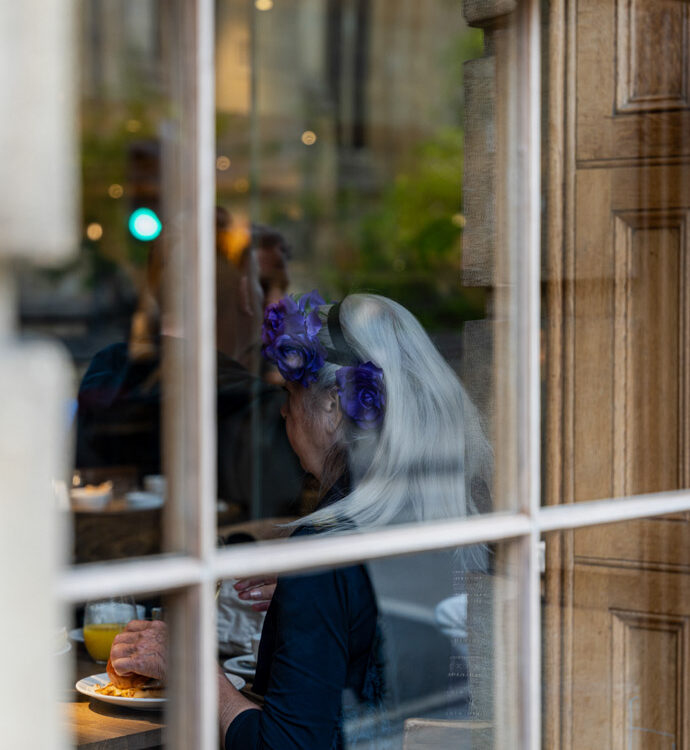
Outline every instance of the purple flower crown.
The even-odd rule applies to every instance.
[[[315,289],[295,299],[287,296],[267,308],[262,329],[262,354],[274,363],[285,380],[299,383],[305,387],[317,380],[319,372],[326,362],[329,353],[317,337],[324,324],[317,310],[326,303]],[[336,372],[336,384],[343,412],[362,429],[369,430],[379,427],[384,415],[386,398],[383,371],[371,362],[342,366]]]

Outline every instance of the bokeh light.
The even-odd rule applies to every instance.
[[[249,183],[248,179],[244,178],[238,178],[233,184],[235,191],[240,193],[244,193],[248,192],[249,188]]]
[[[226,156],[222,155],[217,157],[216,164],[216,168],[220,171],[226,171],[231,165],[231,160]]]
[[[141,208],[134,211],[131,215],[129,221],[129,229],[132,235],[136,238],[143,241],[150,241],[156,239],[159,235],[162,228],[162,224],[155,212],[147,208]]]
[[[316,134],[312,131],[308,130],[302,133],[301,139],[304,144],[309,146],[314,144],[316,142],[317,138]]]
[[[109,196],[114,199],[118,199],[122,196],[124,191],[122,185],[116,183],[109,185],[108,192]]]
[[[103,228],[101,224],[96,222],[92,222],[87,226],[86,231],[86,235],[89,239],[93,241],[97,241],[101,239],[103,235]]]

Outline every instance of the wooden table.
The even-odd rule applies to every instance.
[[[61,700],[65,725],[68,733],[72,738],[74,748],[81,750],[149,750],[162,747],[162,733],[164,725],[164,711],[142,711],[120,708],[113,705],[87,698],[73,689]],[[105,671],[105,667],[92,661],[81,644],[72,644],[77,646],[77,653],[75,681],[87,676]]]

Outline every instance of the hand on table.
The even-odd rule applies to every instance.
[[[134,620],[127,624],[124,630],[115,637],[111,648],[108,673],[113,683],[118,687],[126,687],[126,684],[118,684],[118,677],[127,678],[135,674],[142,675],[159,681],[164,684],[167,676],[167,628],[164,622],[157,620],[152,621]]]
[[[274,576],[257,576],[259,577],[240,579],[234,585],[240,599],[246,601],[252,601],[252,608],[257,611],[266,611],[268,608],[275,591],[277,578]]]

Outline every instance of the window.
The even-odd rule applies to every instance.
[[[216,580],[266,573],[294,573],[366,562],[380,581],[379,602],[402,641],[416,643],[444,631],[454,678],[443,692],[431,666],[419,692],[401,690],[395,740],[413,747],[434,732],[486,746],[557,747],[579,736],[602,745],[604,735],[643,745],[647,734],[675,743],[684,732],[680,704],[686,671],[683,549],[690,497],[685,490],[685,209],[687,6],[681,2],[541,4],[524,0],[509,15],[471,3],[461,12],[440,0],[424,8],[383,2],[128,2],[79,4],[74,26],[51,23],[44,1],[2,11],[0,30],[12,74],[5,107],[22,115],[0,127],[0,139],[17,153],[56,167],[45,173],[7,160],[2,203],[9,209],[2,257],[63,264],[74,247],[74,125],[66,111],[77,92],[69,60],[81,39],[83,254],[93,251],[91,271],[146,278],[142,244],[158,225],[150,214],[127,235],[122,219],[145,207],[164,218],[164,327],[183,343],[162,345],[164,407],[160,461],[169,486],[156,549],[137,549],[135,558],[55,566],[65,549],[52,513],[55,481],[69,465],[64,409],[77,385],[65,355],[45,344],[12,342],[48,330],[66,342],[81,340],[83,321],[39,312],[57,278],[0,265],[3,402],[0,441],[8,498],[3,549],[6,612],[0,631],[7,641],[25,646],[10,655],[2,704],[11,746],[61,746],[54,697],[60,667],[51,659],[46,682],[33,678],[45,665],[45,649],[35,651],[66,606],[109,595],[163,595],[171,632],[171,706],[166,715],[168,747],[216,748]],[[217,450],[225,438],[217,430],[218,294],[216,257],[231,259],[243,218],[280,227],[293,240],[293,286],[317,282],[336,298],[354,288],[375,288],[412,305],[471,387],[496,458],[488,502],[471,513],[339,535],[218,548]],[[456,169],[458,132],[435,128],[458,114],[465,110],[463,202],[452,214],[445,208],[447,169]],[[248,454],[252,469],[243,511],[251,523],[277,512],[261,494],[268,468],[254,442]],[[463,565],[464,578],[443,609],[431,581],[458,548],[468,560],[490,555],[491,564]],[[467,324],[464,339],[443,337],[443,325],[469,319],[474,304],[491,335],[485,340]],[[47,186],[56,199],[44,202],[56,231],[36,237],[35,205]],[[431,77],[447,63],[450,80],[464,76],[464,99]],[[582,698],[591,678],[613,715]],[[653,695],[660,663],[671,684],[666,701]],[[448,46],[448,58],[427,56],[447,34],[463,48]],[[398,688],[410,686],[409,662],[399,660]],[[125,308],[146,313],[124,282]],[[256,409],[247,416],[255,441],[263,439]],[[462,229],[462,270],[449,262]],[[672,51],[663,65],[654,50],[667,40]],[[546,540],[545,579],[540,586],[541,536]],[[267,273],[263,294],[286,280]],[[481,347],[491,352],[488,366],[476,367]],[[461,271],[468,291],[447,280]],[[224,503],[224,521],[232,525],[233,503]],[[458,634],[461,608],[470,636]],[[19,126],[45,121],[46,133]],[[17,91],[32,94],[18,108]]]

